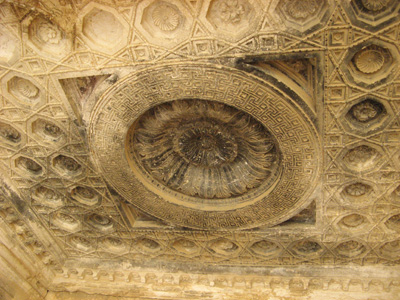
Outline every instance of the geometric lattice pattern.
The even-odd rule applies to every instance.
[[[28,1],[0,2],[0,166],[1,172],[0,215],[5,225],[32,255],[46,265],[43,277],[54,278],[54,286],[70,280],[95,280],[105,276],[119,282],[135,282],[139,285],[156,282],[209,284],[210,277],[146,274],[132,273],[129,268],[162,265],[168,270],[190,265],[195,269],[203,263],[206,269],[236,267],[251,268],[281,266],[373,266],[397,267],[400,261],[400,22],[398,1],[332,1],[191,0],[99,1],[39,1],[33,4]],[[233,229],[228,226],[215,226],[210,231],[187,228],[181,223],[150,213],[126,197],[133,189],[140,195],[140,188],[115,187],[98,161],[91,139],[96,132],[96,142],[113,147],[125,147],[122,134],[113,122],[130,114],[143,112],[155,104],[154,100],[130,92],[144,90],[146,95],[155,94],[161,80],[172,84],[157,92],[166,97],[183,86],[185,76],[192,76],[192,87],[185,89],[207,100],[233,104],[259,119],[269,110],[257,103],[257,91],[234,101],[227,92],[237,83],[255,89],[267,86],[272,96],[288,99],[291,109],[302,116],[301,132],[289,142],[293,156],[306,164],[298,168],[305,177],[292,177],[284,180],[310,179],[302,187],[310,186],[301,209],[315,202],[315,223],[261,225],[255,228]],[[228,277],[212,278],[215,286],[257,286],[260,278],[247,279]],[[114,98],[127,98],[119,103],[110,101],[108,110],[96,115],[101,102],[110,90],[119,92]],[[301,285],[321,290],[325,283],[309,278],[301,283],[291,281],[284,284],[295,289]],[[138,86],[123,91],[122,78],[128,78]],[[278,122],[296,125],[300,116]],[[94,129],[93,116],[105,123]],[[107,166],[119,171],[119,165],[110,160]],[[347,290],[351,279],[340,283],[341,289]],[[236,76],[224,79],[221,69]],[[383,288],[388,292],[395,285],[395,280]],[[211,75],[200,78],[207,65]],[[102,152],[102,162],[106,163],[108,152]],[[174,76],[182,81],[174,87]],[[137,107],[127,105],[135,98]],[[273,279],[267,288],[274,289]],[[174,215],[173,210],[162,213]]]

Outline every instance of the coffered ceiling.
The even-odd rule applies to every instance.
[[[279,299],[301,299],[306,294],[315,299],[329,295],[379,299],[399,299],[400,221],[400,94],[399,55],[400,35],[399,2],[395,0],[229,0],[147,0],[141,1],[22,0],[0,2],[0,164],[2,184],[0,202],[2,240],[7,249],[19,248],[13,255],[38,269],[28,283],[42,297],[42,290],[82,292],[159,299],[268,299],[272,292]],[[7,295],[14,299],[16,290],[8,288]]]

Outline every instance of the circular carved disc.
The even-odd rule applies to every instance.
[[[148,178],[148,181],[155,183],[155,190],[160,183],[171,190],[163,189],[171,194],[184,205],[205,210],[216,210],[248,200],[263,192],[275,182],[281,171],[277,144],[264,126],[248,114],[220,102],[194,99],[167,102],[156,106],[142,115],[129,131],[127,139],[127,156],[133,170]]]
[[[264,225],[274,225],[289,218],[307,205],[318,175],[319,143],[316,130],[308,118],[296,104],[267,83],[238,70],[203,64],[171,64],[135,73],[118,82],[101,97],[93,111],[90,119],[89,142],[96,161],[108,182],[128,201],[147,213],[168,222],[181,226],[204,229],[233,228],[249,228]],[[167,152],[172,162],[159,157]],[[246,169],[249,164],[255,165]]]

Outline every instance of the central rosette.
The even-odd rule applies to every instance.
[[[250,115],[233,107],[217,102],[201,100],[179,100],[161,104],[147,111],[133,124],[128,134],[128,151],[130,158],[145,177],[149,178],[173,190],[188,196],[209,199],[217,199],[241,196],[246,193],[262,186],[267,188],[274,182],[278,173],[278,167],[279,155],[276,143],[265,127]]]
[[[174,148],[188,163],[209,168],[216,167],[234,161],[237,155],[238,146],[235,138],[229,130],[228,131],[225,124],[219,124],[219,120],[207,119],[200,119],[192,121],[187,120],[187,124],[182,124],[182,128],[179,128],[174,140]]]

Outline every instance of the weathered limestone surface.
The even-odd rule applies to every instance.
[[[397,0],[63,0],[0,0],[0,299],[253,299],[400,299],[400,4]]]

